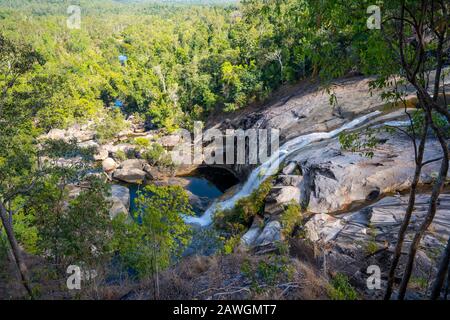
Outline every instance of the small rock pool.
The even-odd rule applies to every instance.
[[[191,204],[196,215],[201,216],[212,203],[217,199],[223,196],[231,188],[239,184],[239,180],[228,171],[215,168],[199,168],[189,176],[178,177],[170,178],[166,181],[162,182],[153,182],[158,185],[180,185],[188,192]],[[183,254],[185,256],[196,254],[203,255],[209,255],[214,253],[220,247],[221,243],[218,237],[217,231],[212,226],[202,227],[193,224],[194,231],[192,241]],[[135,200],[139,191],[144,186],[134,185],[127,185],[130,191],[130,213],[136,210]]]
[[[182,185],[184,189],[191,193],[200,199],[203,199],[203,202],[207,201],[211,202],[215,199],[223,195],[223,192],[215,185],[204,177],[194,176],[196,177],[182,177],[183,181]],[[144,186],[136,185],[129,185],[128,187],[130,191],[130,212],[134,212],[136,208],[135,200],[139,191]],[[203,208],[196,208],[194,204],[193,207],[194,211],[198,214],[200,214]]]

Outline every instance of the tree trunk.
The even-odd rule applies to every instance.
[[[391,266],[389,271],[388,280],[386,291],[384,298],[385,300],[389,300],[391,298],[392,292],[395,276],[395,272],[397,268],[400,258],[406,232],[409,225],[412,214],[414,210],[415,200],[417,188],[420,180],[420,176],[422,168],[423,157],[425,148],[426,138],[428,126],[428,121],[426,121],[423,134],[422,134],[417,154],[416,160],[416,165],[414,177],[411,186],[408,203],[404,219],[398,233],[398,237],[397,241]]]
[[[405,296],[408,283],[410,279],[417,250],[421,240],[425,232],[433,221],[437,207],[437,202],[447,176],[449,165],[449,157],[447,144],[440,130],[433,122],[430,109],[427,106],[426,115],[430,122],[431,126],[437,137],[441,145],[444,154],[441,164],[439,175],[434,185],[430,199],[430,203],[428,209],[425,219],[420,226],[419,231],[417,231],[412,242],[409,252],[408,260],[404,272],[399,290],[398,299],[403,300]]]
[[[21,277],[21,281],[24,287],[31,298],[33,298],[33,295],[28,276],[28,270],[26,265],[23,260],[21,252],[13,231],[12,226],[9,221],[9,215],[4,205],[0,201],[0,217],[8,239],[17,267]]]
[[[450,237],[449,237],[446,248],[445,249],[442,255],[442,256],[438,272],[436,276],[435,282],[434,282],[431,295],[431,299],[434,300],[438,299],[445,279],[447,270],[449,265],[450,251]]]
[[[450,267],[449,265],[448,270],[446,285],[444,295],[444,300],[447,300],[448,296],[448,293],[450,285]]]

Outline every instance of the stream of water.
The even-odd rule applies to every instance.
[[[363,124],[368,120],[382,113],[379,111],[375,111],[371,113],[360,117],[346,124],[341,127],[329,132],[321,132],[304,135],[291,139],[281,146],[277,152],[273,153],[269,159],[258,167],[254,169],[247,180],[237,192],[230,198],[226,200],[214,202],[205,212],[202,216],[196,217],[185,216],[184,218],[187,223],[199,225],[203,227],[211,224],[214,213],[219,209],[228,209],[233,208],[238,200],[248,196],[262,184],[268,176],[275,174],[278,170],[281,163],[291,154],[299,151],[312,143],[322,140],[334,138],[343,131],[355,128]]]

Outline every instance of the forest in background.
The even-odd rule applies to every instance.
[[[196,4],[101,1],[80,1],[82,24],[81,30],[69,30],[66,25],[68,5],[78,4],[67,1],[0,1],[0,24],[4,37],[30,45],[40,54],[40,64],[24,77],[16,90],[34,97],[27,102],[36,110],[37,127],[46,130],[88,120],[102,114],[119,99],[124,115],[138,113],[150,120],[154,126],[171,130],[177,127],[189,127],[192,121],[204,119],[213,112],[228,112],[243,108],[251,103],[264,101],[280,85],[322,73],[335,78],[353,70],[370,74],[376,72],[372,57],[367,57],[367,44],[370,39],[365,31],[365,15],[366,1],[352,1],[348,7],[361,14],[361,24],[349,20],[331,3],[324,8],[315,1],[269,1],[263,5],[258,1],[241,1],[240,5],[225,2],[218,5],[200,5]],[[320,23],[320,19],[339,19],[334,22],[347,27],[341,30]],[[119,60],[120,54],[128,57],[124,66]]]

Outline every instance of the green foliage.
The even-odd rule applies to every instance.
[[[302,220],[301,207],[300,205],[293,201],[293,202],[289,203],[282,214],[281,215],[282,232],[286,237],[291,236],[295,228],[301,221]]]
[[[74,197],[69,197],[65,184],[61,184],[61,178],[57,175],[53,175],[43,181],[39,187],[33,193],[25,210],[27,216],[35,217],[35,224],[38,234],[37,244],[40,252],[44,252],[57,265],[74,262],[78,263],[83,262],[88,265],[92,265],[107,257],[110,252],[109,247],[110,236],[109,199],[109,186],[98,178],[90,177],[83,182],[81,191]]]
[[[427,289],[427,288],[429,284],[429,279],[422,277],[417,277],[412,276],[409,285],[413,287],[417,287],[424,290]]]
[[[379,141],[376,135],[379,131],[369,128],[364,131],[363,135],[361,132],[342,132],[339,136],[339,141],[342,149],[346,151],[355,152],[359,152],[363,156],[370,158],[374,157],[374,153],[373,149],[378,145]]]
[[[281,281],[290,281],[294,272],[293,267],[290,263],[288,255],[269,255],[264,260],[260,260],[255,263],[248,260],[243,263],[241,267],[241,271],[243,275],[251,280],[251,285],[252,289],[258,292],[262,292],[261,285],[265,285],[272,286]]]
[[[41,106],[36,115],[40,128],[64,127],[74,122],[82,122],[103,114],[117,99],[123,102],[122,112],[138,114],[152,122],[155,126],[173,130],[180,126],[188,126],[191,121],[204,118],[214,110],[233,111],[265,98],[282,84],[318,74],[325,78],[337,77],[355,69],[371,74],[376,73],[380,65],[389,65],[379,33],[368,31],[366,27],[366,9],[370,1],[351,1],[344,5],[336,1],[295,0],[267,1],[248,0],[238,4],[205,6],[155,3],[137,3],[132,6],[110,1],[83,3],[83,27],[79,30],[69,30],[59,23],[67,18],[64,14],[66,6],[49,1],[41,1],[38,5],[26,2],[15,4],[0,3],[0,9],[3,13],[0,25],[6,36],[15,39],[20,35],[41,54],[43,66],[34,69],[21,92],[40,92],[30,103]],[[127,63],[122,66],[118,59],[121,53],[128,57]],[[347,17],[349,10],[354,16],[352,20]]]
[[[13,224],[13,229],[15,233],[16,237],[18,241],[23,247],[25,251],[31,254],[37,254],[41,253],[38,246],[39,238],[39,234],[38,229],[36,225],[36,220],[35,216],[31,214],[27,214],[22,211],[20,211],[14,215]]]
[[[118,133],[126,129],[127,129],[127,123],[124,118],[121,112],[117,108],[112,110],[108,111],[103,119],[99,120],[96,126],[97,135],[97,139],[101,142],[105,142],[112,139],[117,136]]]
[[[0,233],[0,279],[4,276],[8,275],[7,274],[8,254],[9,246],[8,241],[4,232],[2,228],[0,228],[1,232]]]
[[[114,157],[117,160],[121,162],[127,160],[127,158],[128,158],[126,153],[122,150],[118,150],[115,154]]]
[[[257,275],[263,279],[263,281],[269,284],[274,284],[276,280],[278,275],[285,270],[285,266],[281,264],[275,263],[269,263],[265,261],[260,261],[257,266]]]
[[[415,110],[412,115],[412,119],[413,127],[408,129],[411,133],[414,132],[417,136],[421,136],[424,130],[425,116],[423,110]],[[432,119],[434,123],[437,127],[441,129],[444,134],[445,138],[450,138],[450,125],[445,118],[441,115],[434,112],[432,114]]]
[[[160,144],[156,143],[152,143],[149,147],[145,149],[142,155],[144,159],[146,159],[148,163],[154,166],[162,167],[164,168],[165,167],[169,168],[173,166],[173,163],[171,157]]]
[[[228,230],[235,234],[250,225],[254,216],[258,214],[262,214],[264,208],[265,200],[272,187],[272,179],[268,179],[262,183],[258,189],[253,192],[250,196],[240,199],[236,204],[234,208],[226,210],[220,210],[214,214],[214,225],[220,229]]]
[[[82,261],[88,264],[100,261],[104,255],[109,254],[110,230],[110,221],[109,210],[111,205],[108,199],[110,195],[109,186],[102,181],[96,178],[89,178],[87,187],[83,188],[79,195],[74,199],[69,201],[68,210],[60,221],[63,238],[62,240],[63,244],[63,254],[69,257],[75,261]]]
[[[371,241],[367,243],[366,248],[366,253],[369,255],[371,255],[375,253],[379,248],[376,242],[375,241]]]
[[[37,150],[34,143],[34,139],[38,133],[34,125],[30,98],[29,89],[26,82],[34,67],[42,63],[42,57],[33,50],[30,46],[18,41],[12,41],[0,33],[0,200],[4,200],[8,194],[13,194],[28,185],[33,178],[33,174],[36,167]]]
[[[191,229],[184,221],[181,215],[193,215],[189,202],[189,198],[186,192],[179,186],[158,187],[154,186],[146,186],[143,192],[139,193],[135,201],[136,205],[135,221],[131,222],[121,215],[114,219],[113,228],[115,236],[113,242],[115,250],[119,253],[122,263],[126,266],[136,271],[140,277],[148,276],[169,266],[175,257],[179,256],[191,240]]]
[[[333,300],[356,300],[358,297],[358,295],[354,288],[349,283],[348,277],[343,274],[339,273],[331,280],[331,286],[329,292],[330,298]]]
[[[255,216],[263,213],[265,200],[272,187],[272,179],[268,179],[262,183],[258,189],[253,192],[250,196],[241,199],[236,203],[234,208],[226,210],[220,210],[216,212],[213,219],[215,227],[225,232],[225,236],[221,237],[223,244],[222,252],[225,254],[231,254],[239,244],[242,235],[247,230]]]
[[[234,235],[224,241],[223,248],[222,252],[226,255],[232,254],[237,246],[239,245],[241,237],[238,235]]]
[[[134,144],[139,147],[142,148],[149,148],[150,146],[150,140],[146,138],[142,137],[139,137],[134,139]]]

